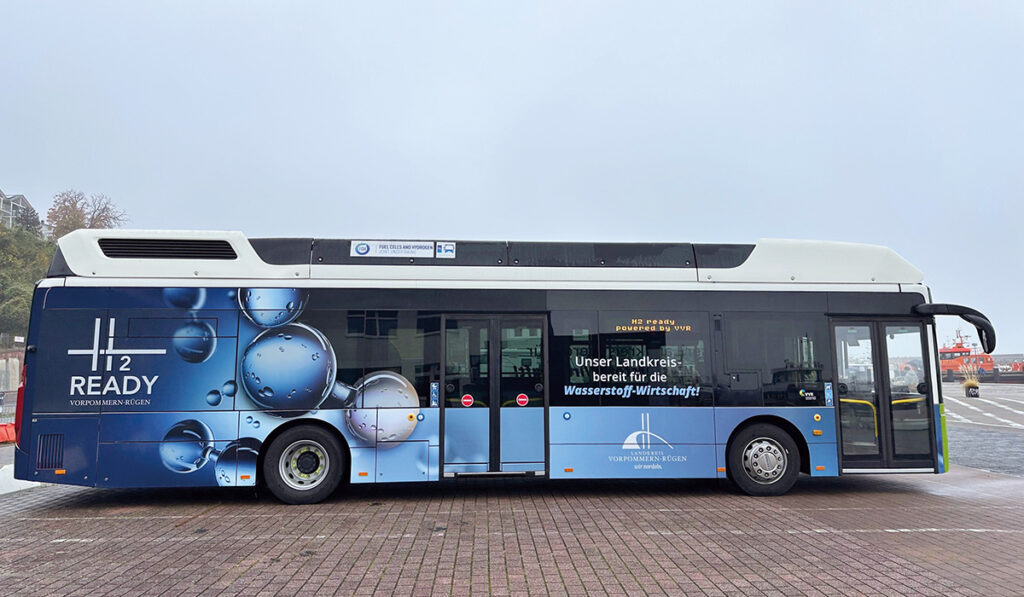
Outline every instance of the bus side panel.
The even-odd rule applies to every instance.
[[[108,380],[103,356],[100,352],[106,341],[102,336],[108,311],[101,309],[54,309],[47,306],[42,313],[36,347],[32,394],[32,412],[36,414],[51,413],[98,413],[101,409],[104,387]],[[51,297],[63,289],[52,289],[47,298],[48,305]]]
[[[714,478],[715,472],[714,408],[709,407],[551,407],[549,415],[550,437],[550,478]]]
[[[25,351],[25,367],[26,375],[20,425],[20,445],[17,445],[14,454],[14,475],[16,479],[29,480],[34,476],[30,462],[29,454],[30,440],[34,431],[30,413],[34,412],[34,402],[35,380],[38,369],[38,349]],[[27,339],[27,346],[38,347],[39,331],[42,320],[43,307],[48,289],[36,288],[33,295]]]
[[[97,485],[104,487],[213,487],[230,483],[218,483],[218,474],[234,479],[236,460],[216,458],[227,450],[230,442],[216,441],[199,445],[193,442],[100,443],[99,448],[99,479]],[[163,462],[165,466],[154,466],[153,462]]]
[[[18,478],[35,481],[90,486],[96,485],[96,451],[99,420],[98,415],[56,416],[41,415],[34,417],[33,432],[28,441],[28,454],[27,463],[32,472]]]
[[[752,418],[767,416],[778,417],[791,423],[801,434],[803,438],[793,438],[797,441],[803,440],[807,443],[810,460],[809,467],[812,476],[835,476],[839,474],[835,413],[834,407],[814,406],[816,407],[717,407],[715,425],[718,444],[718,465],[720,469],[727,466],[726,453],[730,436],[742,424]],[[719,472],[719,477],[725,477],[725,472]]]
[[[235,408],[238,311],[205,309],[190,311],[175,309],[110,309],[104,338],[117,352],[105,365],[110,367],[110,381],[103,412],[202,411],[231,411]]]

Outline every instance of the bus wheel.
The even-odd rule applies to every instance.
[[[332,494],[340,484],[346,465],[343,447],[335,435],[322,428],[314,426],[299,426],[287,430],[275,439],[266,452],[263,463],[263,477],[269,490],[281,501],[290,504],[308,504],[321,502]]]
[[[791,436],[777,426],[762,423],[752,425],[743,429],[735,436],[728,449],[727,462],[730,477],[741,490],[749,495],[758,496],[780,495],[785,493],[794,485],[800,470],[800,455],[797,445]]]

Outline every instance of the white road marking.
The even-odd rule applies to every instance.
[[[1024,429],[1024,425],[1022,425],[1013,421],[999,417],[991,413],[985,411],[973,405],[963,402],[958,399],[946,396],[944,399],[949,402],[963,406],[979,413],[984,416],[990,417],[1002,423],[1009,427]]]
[[[972,423],[974,422],[954,412],[947,410],[945,413],[947,417],[954,419],[958,422],[967,423]]]
[[[1019,410],[1010,407],[1003,404],[998,403],[991,400],[981,398],[977,398],[973,400],[975,400],[1001,408],[1009,411],[1019,415],[1024,415],[1024,411]]]

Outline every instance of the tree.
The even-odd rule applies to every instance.
[[[53,204],[47,213],[47,222],[54,228],[54,237],[58,238],[72,231],[83,228],[118,228],[129,221],[126,213],[122,210],[107,196],[100,194],[88,197],[83,193],[72,188],[55,195]]]
[[[45,277],[49,263],[57,247],[53,241],[47,241],[23,229],[0,227],[0,331],[8,332],[14,335],[26,335],[31,304],[35,283]]]
[[[41,236],[41,222],[38,214],[35,209],[28,205],[18,210],[14,217],[13,225],[29,232],[36,236]]]

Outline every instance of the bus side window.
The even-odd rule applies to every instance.
[[[718,406],[811,406],[824,404],[824,381],[829,378],[831,370],[826,317],[800,314],[732,312],[724,314],[724,334],[725,368],[717,401]],[[750,372],[757,372],[756,389],[748,382]]]

